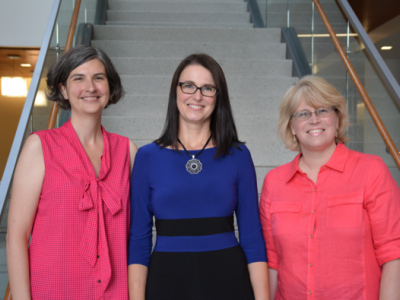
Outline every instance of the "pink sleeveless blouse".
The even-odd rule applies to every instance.
[[[103,127],[104,147],[99,175],[97,179],[94,169],[69,120],[61,128],[36,132],[41,140],[45,166],[45,175],[37,211],[33,226],[29,253],[30,275],[32,299],[128,299],[127,258],[127,243],[130,223],[129,180],[130,163],[129,140],[118,135],[106,132]]]

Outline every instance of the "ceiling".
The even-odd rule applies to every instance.
[[[400,14],[400,0],[348,0],[349,3],[362,24],[365,30],[369,32],[377,28]]]
[[[37,49],[27,48],[28,49],[20,48],[0,48],[0,77],[7,76],[11,76],[32,77],[33,72],[36,64],[40,49],[36,48]],[[10,55],[19,56],[19,59],[11,59],[6,56]],[[31,64],[31,67],[21,67],[21,63],[27,64]]]

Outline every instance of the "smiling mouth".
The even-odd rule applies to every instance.
[[[200,109],[204,107],[202,106],[190,104],[188,104],[188,106],[195,109]]]
[[[326,131],[323,129],[313,129],[315,130],[310,130],[306,132],[308,133],[316,133]]]
[[[94,96],[96,97],[84,97],[80,98],[83,99],[83,100],[91,102],[96,100],[100,97]]]

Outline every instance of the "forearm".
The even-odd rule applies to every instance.
[[[128,266],[128,270],[129,290],[129,299],[132,300],[145,300],[145,292],[148,269],[146,266],[138,264],[133,264]]]
[[[270,299],[269,296],[269,288],[268,271],[268,267],[267,263],[263,262],[255,262],[248,265],[249,272],[250,274],[250,278],[256,300],[266,300]]]
[[[397,259],[383,264],[382,270],[382,274],[380,287],[380,291],[379,300],[400,300],[400,259]]]
[[[277,270],[272,268],[268,268],[269,276],[269,282],[270,294],[270,298],[271,300],[275,299],[275,295],[276,295],[278,281],[277,276]]]
[[[31,299],[30,288],[29,268],[28,249],[28,239],[21,237],[15,237],[7,233],[7,265],[9,282],[12,296],[12,300],[26,300]]]

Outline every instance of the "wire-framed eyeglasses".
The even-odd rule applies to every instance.
[[[206,86],[198,87],[192,83],[183,82],[179,82],[178,84],[181,88],[182,92],[188,94],[195,94],[197,91],[199,89],[202,95],[208,97],[212,97],[216,95],[218,91],[218,89],[212,86],[204,85]]]
[[[311,117],[314,112],[317,117],[322,118],[327,117],[331,115],[332,111],[336,110],[336,108],[332,107],[326,107],[328,108],[323,107],[321,108],[319,108],[313,112],[306,110],[298,112],[292,115],[291,118],[295,118],[299,121],[305,121],[311,118]]]

